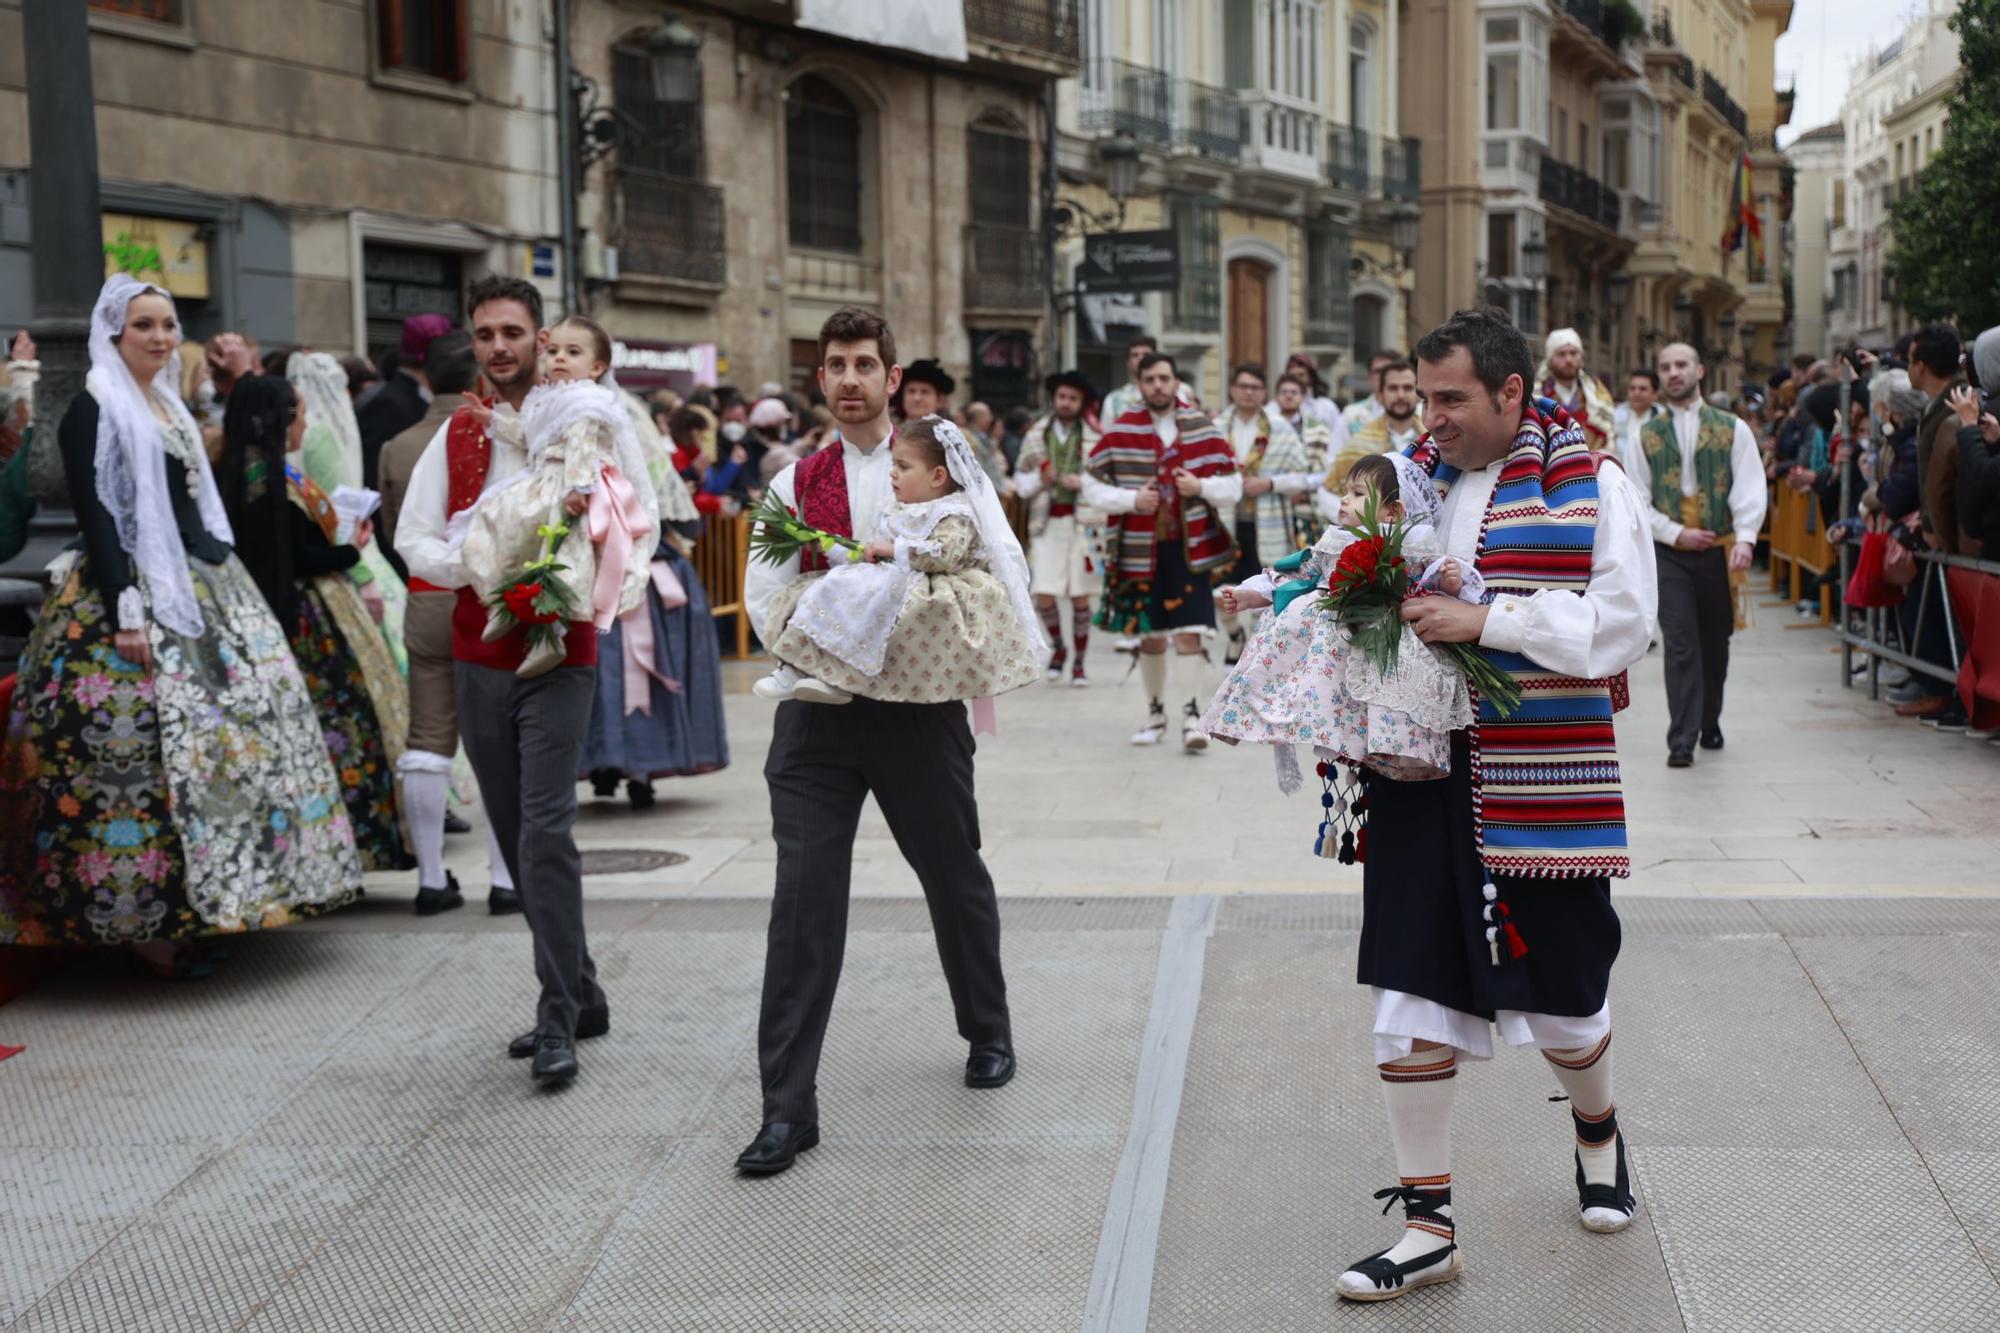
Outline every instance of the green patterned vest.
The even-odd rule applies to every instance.
[[[1698,525],[1716,534],[1729,535],[1735,530],[1728,500],[1732,482],[1731,456],[1737,417],[1704,404],[1700,407],[1694,456],[1696,475],[1695,493],[1691,501],[1683,493],[1682,456],[1670,411],[1644,424],[1640,438],[1651,473],[1653,506],[1678,522],[1687,523],[1689,507],[1698,515]]]

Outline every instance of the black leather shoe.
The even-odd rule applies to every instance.
[[[1667,763],[1670,768],[1686,768],[1693,766],[1693,756],[1691,752],[1686,750],[1675,750],[1670,752]]]
[[[799,1154],[818,1145],[820,1136],[816,1124],[792,1124],[779,1122],[765,1124],[751,1144],[740,1154],[735,1163],[738,1170],[748,1175],[772,1175],[790,1169]]]
[[[454,812],[447,810],[445,817],[443,827],[445,834],[462,834],[471,832],[473,827],[470,823]]]
[[[590,775],[594,795],[599,798],[615,798],[619,790],[620,774],[616,769],[594,769]]]
[[[447,872],[447,886],[440,889],[419,887],[415,902],[415,914],[421,916],[430,916],[464,907],[464,899],[455,875]]]
[[[656,797],[651,781],[644,779],[632,779],[627,782],[626,791],[631,808],[636,811],[652,809],[656,802]]]
[[[537,1082],[567,1082],[577,1075],[579,1068],[574,1043],[561,1036],[538,1036],[530,1074]]]
[[[1721,728],[1717,727],[1703,731],[1699,738],[1699,745],[1703,750],[1718,751],[1724,749],[1725,741]]]
[[[1014,1077],[1016,1070],[1016,1059],[1010,1048],[1003,1046],[981,1046],[973,1049],[968,1059],[965,1074],[965,1086],[980,1089],[989,1089],[1004,1086]]]
[[[523,909],[521,900],[517,891],[513,889],[504,889],[493,885],[489,892],[489,914],[496,916],[521,913]]]
[[[608,1006],[594,1009],[586,1008],[579,1013],[575,1039],[580,1041],[606,1035],[609,1030]],[[541,1033],[531,1030],[511,1040],[507,1049],[508,1057],[516,1059],[527,1058],[535,1054]]]

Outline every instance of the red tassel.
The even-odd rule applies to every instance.
[[[1506,939],[1510,957],[1518,959],[1526,955],[1528,948],[1515,926],[1508,920],[1503,920],[1502,931]]]
[[[1355,855],[1356,862],[1366,862],[1366,827],[1364,826],[1356,832]]]

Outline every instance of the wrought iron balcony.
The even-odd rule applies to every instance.
[[[1043,260],[1045,251],[1040,234],[1031,228],[976,223],[964,228],[964,304],[968,310],[1039,312],[1049,298]]]
[[[1371,174],[1371,137],[1366,130],[1352,126],[1332,125],[1329,129],[1327,161],[1328,180],[1335,187],[1363,194],[1368,191]]]
[[[964,0],[964,18],[968,37],[1020,47],[1072,64],[1080,60],[1080,41],[1076,0]]]
[[[1173,125],[1173,80],[1165,72],[1115,59],[1100,59],[1089,65],[1082,83],[1080,125],[1085,132],[1128,134],[1139,140],[1165,145],[1171,140]]]
[[[1175,81],[1174,140],[1205,155],[1235,161],[1240,159],[1249,140],[1249,110],[1234,91],[1184,79]]]
[[[1728,124],[1740,135],[1747,134],[1747,117],[1742,107],[1731,98],[1721,82],[1709,70],[1703,69],[1701,73],[1701,91],[1705,102]]]
[[[1617,191],[1608,188],[1596,179],[1550,156],[1544,156],[1541,162],[1539,182],[1540,197],[1545,201],[1614,231],[1618,230],[1622,220],[1622,200]]]
[[[1382,147],[1382,170],[1384,195],[1391,199],[1414,202],[1419,199],[1421,191],[1421,142],[1415,138],[1385,138]]]
[[[1674,75],[1683,85],[1692,90],[1697,87],[1696,66],[1691,56],[1681,54],[1674,66]]]
[[[628,167],[619,172],[621,219],[619,261],[622,272],[720,286],[727,281],[725,216],[722,190],[714,185],[657,174]]]

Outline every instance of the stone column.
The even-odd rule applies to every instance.
[[[74,525],[65,510],[69,501],[56,436],[63,413],[85,385],[89,317],[105,275],[87,7],[67,4],[26,4],[21,13],[24,61],[28,73],[31,233],[34,276],[34,332],[42,367],[36,394],[28,486],[43,509],[36,526]]]

